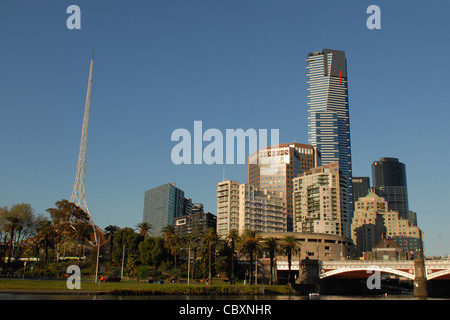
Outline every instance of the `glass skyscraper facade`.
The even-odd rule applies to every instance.
[[[339,167],[347,182],[348,196],[347,208],[351,215],[353,211],[352,190],[352,172],[348,94],[347,73],[347,65],[344,51],[324,49],[320,52],[318,51],[308,54],[307,59],[307,100],[308,110],[307,114],[308,120],[308,143],[316,147],[320,155],[320,166],[335,162],[339,162]]]
[[[162,229],[168,225],[173,225],[174,221],[174,218],[184,215],[184,207],[185,199],[183,190],[179,189],[173,184],[168,183],[149,190],[145,191],[144,201],[143,222],[150,223],[153,227],[152,232],[154,236],[159,236]]]

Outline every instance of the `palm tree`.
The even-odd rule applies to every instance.
[[[141,222],[136,225],[136,229],[140,230],[139,231],[139,234],[145,239],[149,237],[152,229],[153,229],[153,227],[150,223],[146,222]]]
[[[114,225],[108,225],[105,229],[105,235],[108,237],[110,245],[110,252],[109,257],[111,263],[112,258],[113,246],[114,242],[114,238],[119,230],[120,229],[118,226]]]
[[[291,271],[292,257],[293,255],[297,255],[300,253],[301,249],[300,244],[295,240],[297,239],[293,236],[287,235],[282,239],[280,246],[282,253],[287,256],[288,260],[288,270],[289,268],[288,277],[288,282],[289,286],[292,286],[292,269]]]
[[[235,259],[235,248],[237,243],[239,239],[239,235],[238,230],[234,229],[231,229],[227,238],[230,242],[231,252],[231,275],[230,284],[234,284],[234,279]]]
[[[270,264],[270,285],[273,285],[273,279],[274,263],[275,253],[278,251],[279,247],[278,239],[274,237],[270,237],[265,240],[264,245],[264,251],[265,251],[269,254]]]
[[[215,229],[213,228],[208,228],[202,239],[202,242],[208,245],[208,268],[209,266],[208,284],[211,285],[212,283],[212,254],[214,247],[217,243],[219,239],[219,237]]]
[[[258,231],[246,229],[241,237],[240,252],[248,256],[250,260],[249,271],[249,284],[253,283],[252,282],[252,267],[255,255],[257,256],[261,253],[262,249],[260,232]]]
[[[22,223],[23,221],[18,217],[14,215],[11,214],[6,217],[6,222],[4,226],[4,230],[9,233],[9,244],[8,259],[8,263],[12,262],[11,261],[11,256],[13,248],[14,240],[15,233],[19,231],[22,227]]]
[[[174,259],[174,265],[175,271],[177,268],[177,257],[179,249],[180,237],[176,234],[174,225],[168,225],[162,229],[164,241],[164,246],[173,257]]]
[[[38,237],[43,245],[44,247],[44,265],[46,265],[48,261],[48,249],[50,245],[55,237],[55,229],[51,221],[49,220],[42,220],[38,225],[37,227]]]

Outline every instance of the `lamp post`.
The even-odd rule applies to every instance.
[[[188,280],[187,284],[190,284],[190,258],[191,260],[190,255],[190,244],[188,248],[180,248],[183,250],[188,250]]]

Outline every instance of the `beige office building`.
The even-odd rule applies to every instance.
[[[401,217],[399,212],[389,210],[388,202],[384,198],[377,195],[374,188],[370,188],[368,196],[360,198],[355,204],[355,208],[352,226],[352,238],[356,248],[356,255],[363,256],[365,252],[371,251],[378,243],[384,239],[392,239],[406,252],[416,255],[418,250],[424,248],[420,238],[422,232],[418,226],[410,223],[410,221]]]
[[[345,178],[340,171],[338,162],[335,162],[324,166],[311,169],[304,173],[293,179],[294,189],[293,201],[294,209],[294,231],[298,232],[331,234],[350,238],[350,229],[351,221],[348,215],[348,203],[347,184]]]
[[[221,236],[227,236],[232,229],[237,229],[241,235],[246,228],[263,232],[286,232],[287,228],[286,205],[283,194],[279,192],[273,192],[266,190],[262,190],[254,186],[247,184],[240,184],[239,182],[228,180],[219,183],[217,191],[217,233]]]

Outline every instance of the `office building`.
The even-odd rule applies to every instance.
[[[365,252],[370,252],[382,239],[386,238],[387,231],[384,225],[383,215],[388,211],[388,206],[385,200],[376,194],[373,188],[371,188],[366,196],[360,197],[355,203],[355,208],[351,227],[352,231],[352,237],[355,248],[355,252],[357,256],[362,257],[364,256]]]
[[[361,197],[363,197],[367,195],[369,191],[370,185],[370,181],[369,177],[352,177],[352,184],[353,202],[355,203]]]
[[[418,226],[410,223],[409,219],[405,219],[396,211],[391,210],[389,204],[386,200],[375,193],[375,188],[371,188],[369,194],[365,197],[361,197],[355,204],[355,208],[352,226],[352,238],[356,248],[356,253],[361,256],[365,252],[371,251],[374,246],[384,239],[392,239],[401,247],[403,251],[415,254],[424,247],[421,241],[422,232]]]
[[[294,187],[293,203],[294,205],[294,232],[319,233],[325,233],[350,238],[351,217],[348,212],[348,197],[347,180],[340,171],[338,161],[327,165],[311,169],[304,173],[293,179]]]
[[[204,212],[204,208],[202,203],[193,203],[192,206],[192,214],[198,213],[202,213]]]
[[[407,190],[406,169],[405,165],[396,158],[385,157],[380,159],[380,161],[373,162],[372,167],[372,177],[373,185],[376,189],[377,194],[385,199],[389,203],[389,207],[391,210],[398,211],[401,217],[408,220],[409,210],[408,197]]]
[[[348,193],[348,212],[351,216],[353,210],[352,189],[352,170],[348,92],[347,71],[347,63],[344,51],[324,49],[320,52],[318,51],[308,54],[306,61],[307,67],[308,143],[316,147],[321,156],[318,166],[321,166],[335,162],[339,162],[339,167],[343,175],[346,179]]]
[[[194,233],[204,233],[207,229],[212,228],[216,229],[216,225],[217,217],[213,214],[209,212],[206,213],[202,211],[203,212],[198,212],[187,215],[182,216],[174,219],[175,232],[180,235],[186,235]]]
[[[218,183],[217,196],[217,233],[221,236],[228,236],[230,230],[235,229],[242,235],[245,229],[249,229],[264,232],[286,232],[287,228],[287,223],[285,197],[281,192],[270,191],[266,189],[262,190],[252,185],[246,184],[241,184],[238,182],[230,180]]]
[[[184,204],[185,202],[184,191],[176,187],[175,184],[168,183],[158,187],[145,191],[144,200],[143,221],[151,224],[153,228],[153,233],[155,236],[159,236],[162,229],[168,225],[173,225],[174,218],[184,215]]]
[[[247,164],[247,183],[260,189],[283,194],[286,203],[287,225],[287,231],[293,231],[293,211],[292,198],[293,188],[292,179],[301,173],[315,167],[317,164],[319,156],[316,149],[311,145],[296,143],[287,143],[260,149],[249,157]]]

